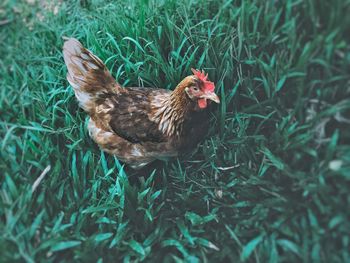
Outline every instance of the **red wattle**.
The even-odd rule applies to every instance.
[[[198,104],[199,108],[203,109],[207,107],[207,100],[204,98],[200,98],[202,99],[198,99]]]

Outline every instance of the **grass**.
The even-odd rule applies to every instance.
[[[100,1],[61,2],[51,5],[43,1],[19,1],[5,0],[0,6],[0,84],[1,183],[0,194],[0,256],[2,262],[127,262],[131,261],[192,262],[348,262],[350,241],[350,128],[350,0],[320,1],[257,1],[123,1],[119,3]],[[205,69],[216,84],[222,103],[213,112],[211,128],[206,139],[190,155],[160,163],[138,175],[125,168],[117,159],[101,152],[88,136],[86,128],[87,116],[79,107],[65,78],[66,72],[61,52],[64,36],[74,36],[104,60],[119,82],[125,85],[140,85],[173,88],[193,67]]]

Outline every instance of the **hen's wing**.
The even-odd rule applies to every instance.
[[[159,129],[157,123],[150,119],[153,110],[152,105],[152,101],[156,94],[166,96],[169,92],[163,90],[159,90],[142,88],[124,88],[119,93],[111,94],[104,94],[100,96],[103,105],[107,105],[110,109],[108,112],[109,116],[109,126],[115,133],[133,143],[155,142],[164,142],[166,139],[165,135]]]
[[[173,138],[167,137],[164,133],[159,130],[157,122],[153,121],[151,117],[155,100],[160,97],[166,97],[168,92],[160,90],[137,88],[124,88],[117,93],[100,95],[96,103],[101,103],[98,107],[98,109],[89,124],[90,135],[99,146],[105,151],[116,156],[122,161],[137,169],[156,159],[167,157],[172,157],[178,155],[177,143]]]

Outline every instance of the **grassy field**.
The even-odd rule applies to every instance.
[[[119,262],[123,261],[181,262],[350,262],[350,0],[261,1],[257,0],[223,1],[136,1],[118,3],[90,0],[50,3],[46,1],[4,1],[0,6],[0,148],[0,262]],[[216,84],[222,103],[213,111],[211,128],[206,139],[189,155],[156,164],[146,170],[136,173],[122,166],[117,159],[100,151],[86,133],[87,116],[78,106],[71,88],[65,78],[66,72],[61,52],[64,36],[74,36],[104,60],[119,82],[125,85],[144,85],[171,89],[190,72],[190,67],[205,69]]]

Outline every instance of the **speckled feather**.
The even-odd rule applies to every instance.
[[[84,48],[78,40],[70,38],[65,41],[63,49],[64,59],[68,69],[67,78],[73,89],[80,106],[91,116],[88,127],[90,136],[104,151],[117,156],[120,160],[135,168],[140,168],[154,160],[160,158],[176,156],[181,152],[193,148],[206,133],[208,124],[208,110],[198,110],[198,105],[187,97],[184,91],[191,83],[199,80],[192,76],[186,78],[178,85],[174,91],[169,91],[162,89],[138,88],[122,88],[111,75],[102,61],[88,50]]]

